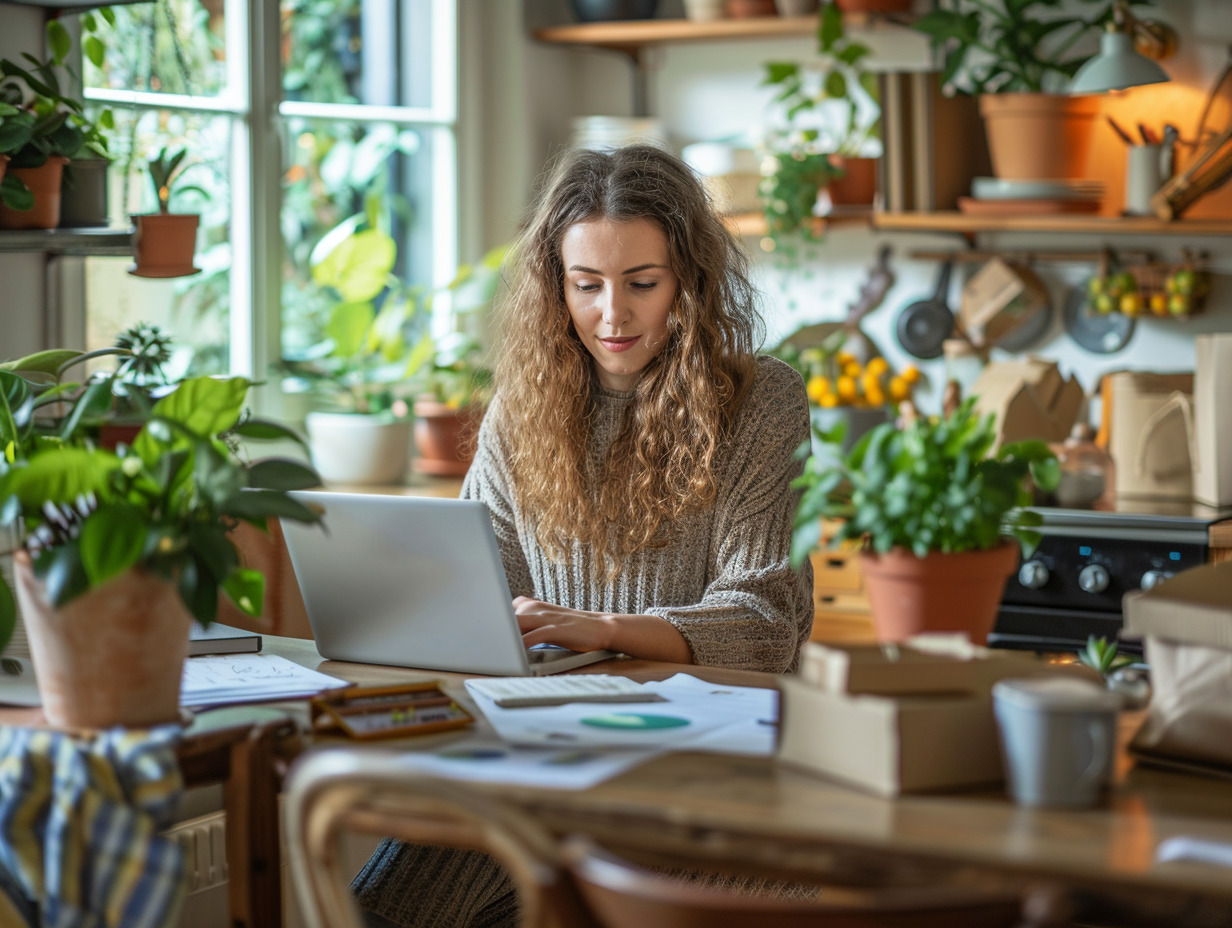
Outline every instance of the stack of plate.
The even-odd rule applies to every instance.
[[[1095,212],[1099,209],[1104,187],[1102,181],[1081,179],[1050,179],[1030,180],[977,177],[972,181],[972,196],[959,198],[958,204],[963,213],[994,215],[1024,215]]]

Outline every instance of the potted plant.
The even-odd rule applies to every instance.
[[[474,339],[456,335],[437,345],[433,343],[433,357],[421,370],[416,382],[414,435],[417,454],[413,466],[417,472],[439,476],[463,476],[468,469],[473,456],[470,440],[476,433],[489,399],[492,380],[491,370],[482,365],[483,347]]]
[[[313,462],[325,481],[336,484],[379,484],[399,481],[407,468],[411,433],[408,402],[409,378],[431,359],[432,345],[408,341],[405,327],[416,311],[416,293],[393,273],[397,255],[396,243],[386,231],[363,225],[363,217],[351,217],[325,235],[314,249],[311,258],[313,280],[327,298],[319,341],[287,351],[283,360],[296,388],[327,397],[326,408],[307,413],[306,425]]]
[[[891,422],[875,427],[845,455],[831,447],[836,435],[822,436],[832,444],[810,458],[796,486],[805,490],[795,520],[792,560],[799,564],[819,542],[822,517],[842,520],[830,543],[853,539],[862,542],[861,563],[876,632],[880,640],[898,641],[924,631],[962,631],[982,645],[992,627],[1005,582],[1017,565],[1020,547],[1030,552],[1039,541],[1039,515],[1024,508],[1032,501],[1030,480],[1045,491],[1057,486],[1057,461],[1042,440],[1008,444],[994,451],[995,433],[992,416],[978,417],[971,397],[946,418],[917,418],[900,428]]]
[[[273,516],[314,524],[320,518],[286,493],[320,482],[310,467],[292,460],[272,459],[251,463],[236,450],[242,438],[296,438],[281,425],[248,417],[242,408],[251,382],[243,378],[186,380],[153,405],[136,440],[113,451],[101,449],[90,439],[88,423],[112,409],[113,374],[78,385],[58,382],[64,370],[90,356],[71,351],[50,351],[3,365],[0,375],[0,493],[0,525],[18,528],[15,578],[45,713],[53,725],[77,728],[142,727],[177,718],[180,681],[193,618],[204,625],[213,620],[221,591],[248,615],[260,614],[264,589],[261,573],[243,567],[227,532],[242,521],[263,528]],[[69,413],[59,420],[42,419],[37,413],[55,401],[67,405]],[[13,600],[8,584],[0,583],[0,618],[13,616]]]
[[[867,156],[875,141],[880,109],[877,100],[875,76],[863,70],[861,63],[870,53],[870,48],[845,34],[841,11],[829,1],[820,10],[817,33],[818,58],[805,63],[777,61],[766,63],[763,84],[778,89],[769,112],[765,142],[771,154],[765,161],[761,192],[771,239],[779,246],[784,236],[796,234],[814,240],[819,236],[812,223],[820,191],[829,189],[831,206],[871,205],[875,195],[876,159]]]
[[[29,114],[32,119],[28,124],[29,134],[9,154],[8,169],[0,188],[0,229],[55,229],[60,222],[61,184],[64,165],[81,150],[85,136],[80,124],[71,117],[80,115],[83,108],[80,101],[64,96],[52,64],[25,53],[29,67],[23,67],[8,59],[0,60],[0,102]]]
[[[199,186],[179,184],[183,174],[191,166],[185,162],[187,150],[182,148],[170,153],[165,146],[148,163],[149,174],[159,209],[157,213],[139,214],[131,217],[135,225],[134,244],[134,263],[128,272],[136,276],[158,278],[190,276],[201,271],[193,265],[199,215],[190,213],[171,213],[170,208],[172,197],[191,192],[207,197],[206,191]]]
[[[1066,95],[1070,80],[1095,51],[1094,44],[1104,26],[1113,18],[1112,0],[1083,0],[1088,6],[1099,5],[1091,17],[1078,15],[1040,16],[1056,10],[1056,0],[951,0],[947,8],[931,10],[914,23],[943,55],[942,85],[952,90],[979,95],[995,173],[1001,179],[1066,179],[1083,177],[1093,121],[1099,109],[1099,97]],[[1074,49],[1089,38],[1092,45],[1087,52]],[[1132,0],[1132,5],[1141,5],[1149,0]]]

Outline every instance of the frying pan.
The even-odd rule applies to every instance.
[[[929,299],[917,301],[904,307],[897,320],[896,330],[899,343],[906,352],[919,359],[927,360],[939,357],[942,353],[943,342],[949,338],[954,327],[954,317],[946,302],[953,262],[948,260],[942,264],[933,296]]]
[[[1084,287],[1074,286],[1069,291],[1063,311],[1063,319],[1065,330],[1080,347],[1097,354],[1111,354],[1122,350],[1130,341],[1136,326],[1136,318],[1116,312],[1105,314],[1095,313],[1088,303],[1087,293]]]

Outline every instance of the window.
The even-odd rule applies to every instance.
[[[280,4],[229,0],[159,0],[113,8],[113,24],[96,14],[81,14],[82,33],[105,44],[101,66],[84,65],[87,103],[113,110],[111,197],[112,220],[157,209],[145,162],[163,148],[187,147],[191,164],[183,179],[187,189],[172,211],[200,213],[195,276],[161,281],[128,276],[126,259],[93,257],[86,261],[85,336],[90,348],[108,346],[122,327],[141,321],[158,323],[172,334],[179,351],[169,374],[233,372],[268,379],[282,353],[319,339],[325,300],[311,281],[308,261],[314,245],[333,225],[367,208],[383,210],[399,244],[399,273],[409,282],[427,285],[448,278],[456,262],[456,7],[450,0],[281,0]]]

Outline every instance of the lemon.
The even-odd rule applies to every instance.
[[[854,377],[848,375],[844,375],[837,378],[836,387],[836,391],[839,398],[845,402],[850,402],[857,396],[857,386]]]
[[[868,361],[865,367],[866,373],[875,377],[879,377],[887,373],[889,365],[884,357],[874,357]]]
[[[828,378],[821,376],[814,376],[809,379],[806,386],[806,391],[810,401],[816,403],[820,403],[823,397],[830,393],[830,384]]]
[[[834,393],[827,393],[820,398],[820,405],[824,408],[833,408],[839,405],[839,399]]]
[[[1140,315],[1144,307],[1144,301],[1142,295],[1136,292],[1123,294],[1119,300],[1118,307],[1121,313],[1128,316],[1135,316]]]
[[[907,384],[912,385],[916,383],[920,380],[921,374],[918,368],[914,365],[908,365],[901,371],[901,377]]]
[[[1168,295],[1161,292],[1151,293],[1149,300],[1149,307],[1152,313],[1157,316],[1166,316],[1168,313]]]
[[[888,386],[889,388],[889,396],[893,401],[898,402],[907,399],[911,394],[911,383],[907,380],[905,376],[895,376],[890,378]]]

